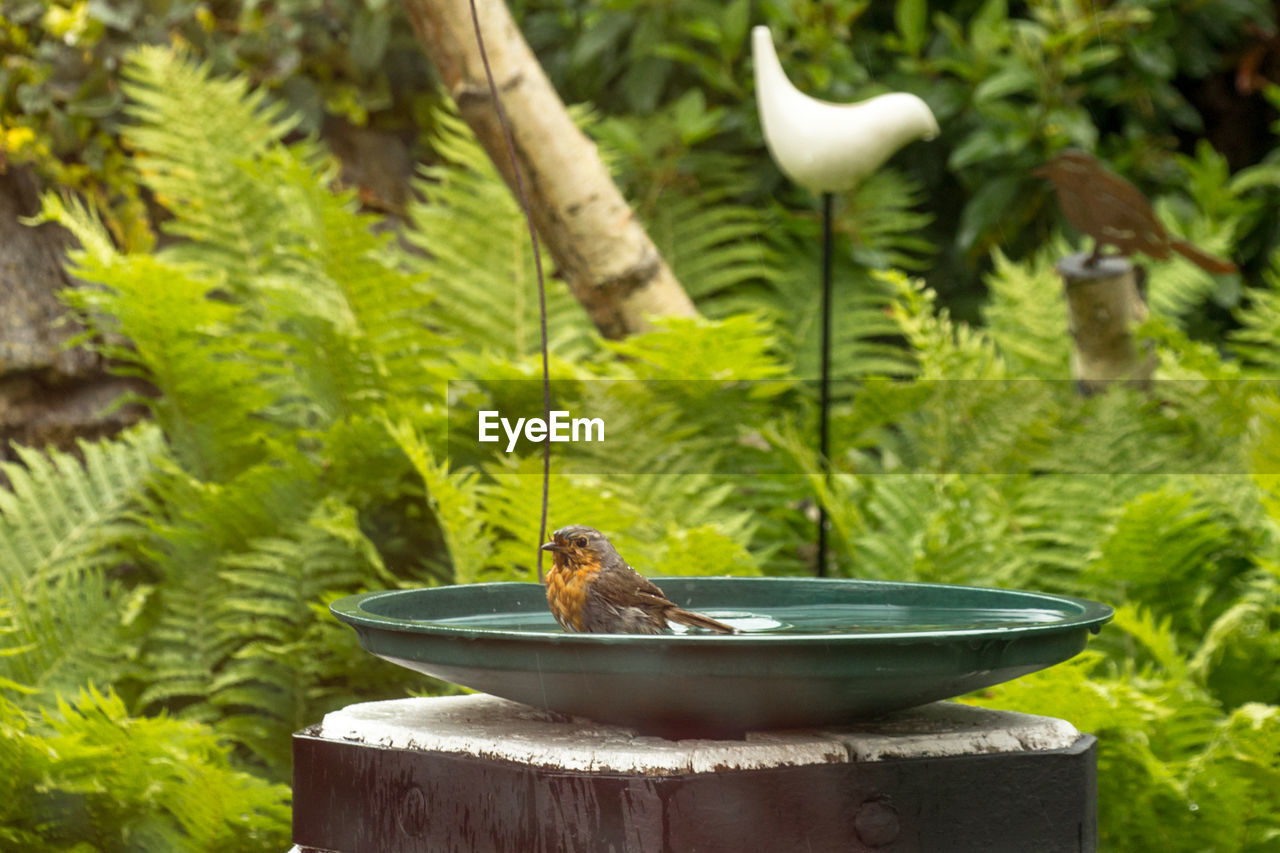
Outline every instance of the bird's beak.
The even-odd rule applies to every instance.
[[[540,545],[540,550],[545,551],[558,552],[564,549],[553,541]]]

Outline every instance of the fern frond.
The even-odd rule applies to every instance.
[[[1207,252],[1226,258],[1231,257],[1237,231],[1250,204],[1234,195],[1240,190],[1233,188],[1226,159],[1203,140],[1197,147],[1195,157],[1179,156],[1177,161],[1185,174],[1184,188],[1194,201],[1194,212],[1180,211],[1171,196],[1157,199],[1154,207],[1158,217],[1170,226],[1170,235],[1184,238]],[[1175,253],[1169,262],[1154,265],[1149,276],[1147,299],[1153,313],[1171,318],[1182,317],[1206,300],[1222,293],[1224,287],[1232,287],[1229,281],[1209,274]]]
[[[143,49],[133,56],[127,93],[134,104],[130,142],[139,152],[140,168],[163,204],[173,204],[174,232],[189,239],[165,251],[161,257],[218,272],[217,286],[239,310],[227,323],[230,330],[249,337],[260,347],[255,359],[268,369],[258,383],[271,392],[274,416],[310,426],[348,417],[371,397],[387,402],[423,396],[444,376],[446,342],[427,328],[428,295],[418,278],[405,272],[391,247],[392,235],[377,232],[377,218],[360,214],[354,194],[332,192],[335,165],[315,145],[306,142],[286,147],[281,140],[294,121],[240,81],[215,79],[207,67],[178,54]],[[219,115],[208,127],[199,109],[193,119],[188,107],[191,100]],[[170,88],[176,78],[184,88]]]
[[[770,325],[759,316],[737,315],[721,321],[710,321],[699,318],[668,317],[654,320],[654,331],[605,344],[609,350],[633,361],[631,369],[636,378],[651,380],[757,380],[778,378],[786,371],[772,353],[774,342]]]
[[[950,583],[978,583],[1005,586],[1026,582],[1034,567],[1034,557],[1011,546],[1018,532],[1013,507],[996,482],[976,477],[899,474],[876,476],[867,480],[861,509],[862,521],[851,542],[853,572],[859,577]]]
[[[1214,275],[1203,270],[1174,252],[1168,262],[1153,265],[1147,279],[1147,300],[1153,314],[1174,319],[1181,318],[1201,305],[1217,291],[1219,283]],[[1212,254],[1222,253],[1228,242],[1227,238],[1207,239],[1203,237],[1192,242]],[[1162,198],[1155,203],[1157,216],[1166,222],[1170,219],[1169,206]]]
[[[143,400],[153,412],[177,456],[187,468],[211,479],[223,479],[263,458],[278,435],[262,417],[275,400],[269,389],[277,383],[278,361],[263,350],[262,342],[232,333],[239,309],[221,300],[210,298],[217,282],[199,277],[196,267],[167,263],[153,256],[136,255],[115,258],[104,264],[84,260],[71,269],[75,275],[102,287],[73,290],[63,296],[80,318],[102,341],[98,348],[115,361],[117,373],[144,378],[156,386],[161,395]],[[256,425],[259,429],[246,431],[246,425]]]
[[[1253,700],[1280,706],[1280,631],[1275,630],[1280,623],[1280,572],[1274,563],[1264,560],[1260,569],[1251,572],[1240,581],[1238,596],[1210,624],[1188,664],[1191,673],[1209,688],[1225,707],[1236,707]]]
[[[743,544],[753,534],[753,519],[733,503],[734,488],[729,483],[714,487],[706,475],[601,475],[552,475],[549,525],[551,529],[571,524],[587,524],[599,528],[640,572],[652,575],[677,574],[758,574],[759,565]],[[483,510],[498,537],[492,559],[495,568],[486,579],[531,579],[534,575],[540,507],[540,459],[530,457],[497,463],[485,469],[491,480],[482,486]]]
[[[1029,263],[1015,263],[998,250],[993,253],[993,270],[985,279],[991,298],[981,311],[990,336],[1013,376],[1061,381],[1069,376],[1070,340],[1067,328],[1067,312],[1060,278],[1053,266],[1053,259],[1062,255],[1065,248],[1060,240],[1039,251]]]
[[[217,727],[276,767],[288,766],[288,735],[330,707],[319,707],[316,699],[331,693],[323,681],[338,667],[352,665],[356,652],[352,649],[340,660],[327,660],[306,645],[316,616],[313,608],[331,591],[355,591],[387,578],[379,554],[360,529],[354,509],[331,496],[319,501],[306,520],[286,528],[284,535],[251,541],[249,550],[224,556],[217,576],[226,591],[217,604],[219,624],[227,654],[210,683],[208,702],[220,711]]]
[[[731,188],[703,188],[694,196],[665,192],[646,221],[647,229],[660,252],[688,293],[708,315],[716,318],[728,316],[747,304],[737,297],[748,291],[760,288],[775,289],[782,274],[781,258],[771,234],[777,230],[771,216],[759,208],[730,202]]]
[[[227,484],[204,484],[173,470],[156,485],[146,534],[137,545],[161,576],[147,604],[147,630],[135,675],[141,682],[140,707],[172,709],[184,718],[210,723],[278,773],[288,765],[288,734],[316,714],[332,709],[329,700],[352,697],[335,685],[335,673],[350,668],[357,649],[326,643],[323,650],[306,648],[316,631],[317,605],[335,592],[349,592],[389,582],[381,556],[361,528],[356,510],[336,496],[320,494],[305,462],[294,458],[294,469],[282,464],[251,469]],[[210,599],[210,588],[224,591]]]
[[[859,576],[875,579],[914,580],[927,549],[926,540],[938,506],[936,498],[940,484],[933,476],[896,475],[875,480],[863,514],[867,529],[859,533],[852,543],[853,563]]]
[[[408,270],[428,276],[427,290],[434,298],[430,321],[434,329],[475,342],[491,354],[512,357],[534,353],[539,345],[538,296],[527,225],[515,200],[468,129],[452,111],[441,110],[433,115],[437,133],[431,144],[445,161],[440,165],[424,168],[416,189],[422,200],[409,204],[411,227],[405,237],[421,253],[400,258]],[[594,349],[595,332],[584,311],[563,282],[549,274],[546,283],[549,348],[562,357],[585,355]]]
[[[762,574],[758,564],[743,544],[746,539],[739,534],[728,533],[718,525],[708,524],[693,526],[672,523],[656,547],[651,547],[641,555],[630,558],[638,562],[643,556],[645,572],[654,575],[709,576],[754,576]]]
[[[487,530],[479,505],[482,490],[478,482],[478,473],[473,470],[450,472],[447,463],[436,462],[429,448],[406,422],[387,424],[388,432],[407,456],[425,485],[428,503],[435,514],[444,536],[453,577],[455,583],[470,583],[476,581],[490,562],[494,548],[491,531]]]
[[[481,486],[484,513],[497,536],[491,561],[493,568],[483,580],[528,580],[535,579],[541,502],[540,493],[541,459],[532,455],[525,458],[505,458],[485,468],[486,480]],[[570,476],[553,473],[550,485],[549,530],[572,524],[588,524],[606,533],[624,555],[627,544],[644,543],[656,536],[644,509],[632,501],[626,491],[612,484],[612,478],[589,475]]]
[[[1111,596],[1141,603],[1164,615],[1181,614],[1183,630],[1197,636],[1207,625],[1200,620],[1214,616],[1217,607],[1210,607],[1210,598],[1235,574],[1245,569],[1227,558],[1239,547],[1237,539],[1211,506],[1206,506],[1195,493],[1173,483],[1133,498],[1118,511],[1108,536],[1101,540],[1099,560],[1090,567],[1088,577],[1094,590],[1106,589]]]
[[[1160,617],[1150,610],[1132,605],[1124,605],[1115,608],[1114,625],[1139,644],[1162,671],[1164,676],[1174,681],[1184,681],[1189,673],[1186,659],[1179,646],[1177,633],[1173,629],[1171,616]]]
[[[901,331],[889,312],[896,290],[882,274],[856,264],[845,254],[837,252],[833,260],[833,280],[831,354],[832,375],[838,381],[880,375],[910,375],[913,371],[912,360],[901,344]],[[784,273],[778,280],[774,292],[761,302],[778,318],[775,323],[784,333],[783,341],[794,365],[794,373],[800,377],[815,378],[819,375],[821,323],[821,259],[819,238],[801,232],[783,239],[780,248]]]
[[[1217,818],[1194,839],[1204,846],[1228,844],[1239,850],[1263,850],[1274,846],[1280,838],[1280,767],[1275,759],[1280,752],[1280,706],[1249,703],[1235,709],[1219,725],[1210,746],[1189,762],[1188,791],[1202,809]]]
[[[905,336],[916,365],[915,372],[920,378],[943,380],[961,378],[968,380],[1007,378],[1009,372],[991,340],[966,324],[953,321],[948,311],[936,307],[936,294],[921,282],[914,282],[899,273],[885,273],[880,277],[893,288],[894,298],[890,314],[896,322],[900,333]]]
[[[301,386],[322,423],[351,418],[372,400],[388,405],[435,396],[446,374],[448,341],[429,329],[432,299],[422,279],[403,270],[389,233],[378,233],[376,217],[359,214],[353,193],[333,193],[323,176],[292,151],[277,147],[245,170],[261,184],[276,184],[288,200],[296,247],[290,248],[292,273],[253,281],[246,305],[262,318],[255,325],[274,337],[291,367],[295,386]]]
[[[113,693],[102,694],[91,686],[69,701],[60,701],[39,720],[6,703],[0,704],[0,805],[0,842],[10,849],[131,849],[208,851],[228,849],[266,853],[287,844],[289,825],[288,788],[268,783],[231,765],[228,753],[213,731],[197,724],[165,717],[145,718],[128,717],[123,701]]]
[[[110,234],[95,210],[73,195],[59,195],[46,192],[41,198],[41,208],[37,215],[22,221],[27,225],[33,226],[48,222],[57,223],[67,230],[79,243],[79,247],[68,249],[68,256],[72,263],[77,263],[79,258],[86,258],[90,265],[107,265],[117,258],[118,253]]]
[[[1026,554],[1035,572],[1027,580],[1038,588],[1084,595],[1107,596],[1081,580],[1082,574],[1097,557],[1098,545],[1109,529],[1116,506],[1164,482],[1162,478],[1130,475],[1099,475],[1088,473],[1046,473],[1012,478],[1008,481],[1014,521],[1012,531],[1017,550]]]
[[[936,250],[933,244],[922,234],[934,217],[923,209],[927,200],[921,182],[894,168],[881,168],[860,183],[850,198],[846,196],[847,210],[838,213],[838,227],[847,230],[854,259],[869,269],[895,269],[909,271],[920,271],[926,268],[930,257]]]
[[[124,142],[135,151],[138,168],[160,203],[176,214],[165,227],[171,234],[200,243],[203,248],[198,258],[221,273],[229,290],[238,296],[249,281],[272,273],[288,273],[281,247],[294,244],[286,198],[271,185],[255,182],[236,160],[251,161],[275,146],[296,125],[297,119],[269,100],[265,89],[251,89],[245,77],[215,78],[209,65],[185,54],[154,46],[136,48],[126,60],[124,92],[129,102],[126,111],[137,123],[124,127]]]
[[[10,486],[0,490],[0,574],[5,592],[5,609],[0,625],[5,650],[0,653],[0,676],[44,693],[77,685],[90,673],[106,682],[119,673],[126,642],[119,634],[119,602],[112,596],[115,588],[104,572],[123,557],[116,544],[126,513],[148,481],[156,460],[164,453],[162,436],[154,426],[144,426],[127,432],[112,441],[78,443],[84,461],[55,449],[42,454],[27,448],[15,448],[21,463],[5,463],[2,467]]]
[[[1241,326],[1230,334],[1231,350],[1236,354],[1255,372],[1269,378],[1280,377],[1280,252],[1275,252],[1263,277],[1266,286],[1246,289],[1244,306],[1235,313]]]
[[[770,327],[756,316],[740,316],[721,321],[675,318],[654,321],[655,329],[606,346],[626,359],[583,366],[552,359],[554,409],[599,419],[605,424],[606,440],[555,446],[556,471],[625,474],[660,471],[667,475],[740,470],[749,463],[755,471],[769,464],[758,443],[746,439],[751,430],[769,417],[779,399],[798,396],[791,384],[776,380],[785,370],[775,357]],[[534,365],[526,360],[515,364],[486,358],[488,379],[451,385],[450,438],[454,464],[478,466],[506,451],[499,443],[476,446],[475,437],[477,410],[495,410],[511,415],[531,416],[542,411],[542,396]]]
[[[147,630],[137,666],[137,676],[145,686],[138,701],[143,708],[169,707],[179,709],[190,718],[213,722],[219,714],[208,701],[212,680],[240,645],[224,623],[208,591],[223,588],[218,574],[227,555],[253,550],[253,543],[301,531],[319,500],[315,469],[296,453],[246,470],[225,483],[206,482],[170,465],[151,482],[148,498],[139,517],[141,529],[133,546],[144,558],[157,583],[143,617]],[[251,630],[238,618],[234,623],[243,630]]]

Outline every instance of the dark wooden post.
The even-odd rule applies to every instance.
[[[1056,267],[1064,280],[1070,333],[1073,340],[1071,367],[1073,378],[1084,393],[1095,393],[1116,380],[1145,385],[1150,381],[1156,362],[1154,354],[1139,347],[1134,339],[1132,327],[1146,318],[1147,309],[1140,290],[1139,272],[1126,257],[1104,256],[1092,265],[1087,264],[1088,253],[1078,253],[1062,259]]]
[[[748,733],[742,740],[666,740],[584,720],[567,719],[485,694],[369,703],[348,707],[294,737],[294,840],[299,849],[361,853],[518,851],[522,853],[595,853],[609,850],[642,853],[738,853],[742,851],[891,853],[1022,851],[1079,853],[1096,849],[1096,740],[1061,720],[940,702],[895,714],[876,722],[829,729]]]

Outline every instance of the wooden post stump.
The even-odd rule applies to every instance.
[[[1062,259],[1056,266],[1064,280],[1069,327],[1073,342],[1071,365],[1073,378],[1084,393],[1096,393],[1114,381],[1124,381],[1145,386],[1151,379],[1156,362],[1153,352],[1140,350],[1134,339],[1131,326],[1146,319],[1147,309],[1139,288],[1139,272],[1128,259],[1120,256],[1104,256],[1091,266],[1086,264],[1089,253],[1078,253]]]
[[[579,719],[568,719],[495,697],[479,695],[399,700],[352,705],[294,736],[294,841],[298,850],[394,853],[398,851],[458,851],[699,853],[869,851],[983,851],[1088,851],[1096,849],[1096,740],[1061,720],[941,702],[894,714],[879,721],[838,728],[748,733],[743,740],[666,740]]]

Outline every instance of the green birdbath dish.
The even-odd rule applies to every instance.
[[[808,578],[698,578],[656,578],[671,601],[738,627],[736,636],[689,631],[666,635],[564,634],[548,612],[543,586],[529,583],[494,583],[366,593],[341,598],[330,606],[335,616],[355,628],[362,646],[373,655],[437,678],[541,708],[666,736],[739,736],[748,730],[836,725],[871,718],[1007,681],[1072,658],[1114,613],[1098,602],[1048,594],[944,585]]]

